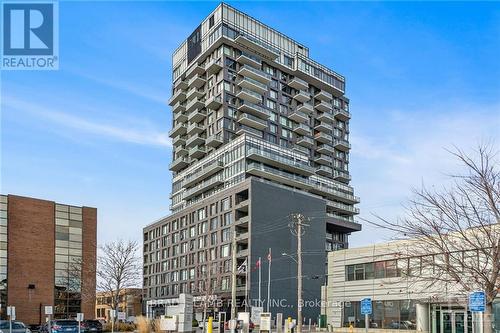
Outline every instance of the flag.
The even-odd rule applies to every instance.
[[[260,257],[256,263],[255,267],[258,268],[262,267],[261,266],[261,260]]]
[[[238,273],[246,273],[247,269],[247,259],[245,259],[245,260],[239,268],[238,266]]]

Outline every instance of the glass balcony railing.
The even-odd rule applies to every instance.
[[[274,153],[260,149],[256,148],[250,148],[247,152],[247,156],[254,154],[264,157],[267,159],[277,162],[279,164],[281,164],[304,170],[312,174],[316,170],[307,163],[308,162],[295,160],[288,158],[284,157],[284,156],[277,153]]]

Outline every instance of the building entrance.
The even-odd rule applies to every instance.
[[[458,310],[442,310],[440,314],[440,328],[441,328],[439,333],[472,333],[472,325],[466,311]]]

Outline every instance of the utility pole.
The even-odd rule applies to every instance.
[[[297,237],[297,326],[296,333],[302,333],[302,326],[303,322],[302,313],[302,303],[303,305],[302,291],[302,237],[305,232],[304,228],[310,226],[304,222],[308,220],[303,214],[299,213],[291,214],[291,221],[289,225],[292,234]]]

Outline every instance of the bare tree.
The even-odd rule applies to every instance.
[[[451,175],[452,185],[439,189],[425,187],[414,191],[414,197],[406,207],[407,216],[394,222],[377,216],[374,221],[366,220],[368,223],[396,232],[396,238],[407,240],[399,251],[400,256],[409,258],[407,269],[403,269],[403,276],[423,288],[439,287],[444,285],[453,287],[455,294],[465,297],[474,290],[485,290],[487,302],[484,324],[484,333],[492,332],[492,303],[500,291],[500,170],[496,152],[489,145],[481,145],[473,156],[457,148],[449,152],[458,160],[466,171],[460,175]]]
[[[215,301],[213,298],[217,291],[220,291],[221,279],[221,271],[222,265],[219,263],[214,263],[210,262],[208,265],[200,266],[198,270],[199,279],[197,284],[191,292],[200,296],[201,298],[199,305],[201,305],[203,309],[203,329],[204,333],[207,329],[206,324],[207,317],[207,313],[208,309],[212,307],[215,309]]]
[[[138,255],[138,242],[134,241],[117,240],[100,246],[99,250],[97,273],[97,285],[99,290],[107,292],[111,297],[111,309],[116,310],[119,304],[120,290],[125,288],[140,287],[141,269],[140,257]]]

